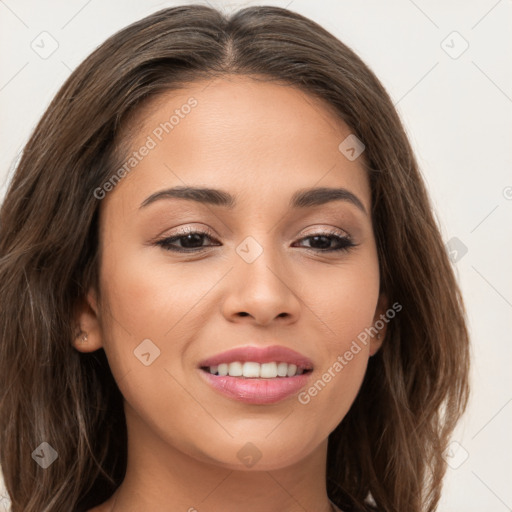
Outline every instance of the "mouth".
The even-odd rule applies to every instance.
[[[239,377],[249,379],[262,379],[289,378],[306,373],[311,372],[311,368],[301,366],[291,363],[274,361],[274,362],[261,363],[250,361],[246,362],[237,361],[229,363],[222,363],[218,365],[206,366],[201,367],[202,370],[213,375],[222,376]]]
[[[201,376],[214,390],[231,399],[251,404],[268,404],[275,403],[295,395],[306,385],[313,370],[313,364],[308,358],[288,348],[277,346],[262,348],[250,346],[234,349],[214,356],[200,363],[199,368]]]

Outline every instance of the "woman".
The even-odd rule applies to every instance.
[[[446,466],[442,454],[468,398],[468,337],[462,300],[412,151],[391,100],[373,73],[349,48],[309,19],[277,7],[248,7],[228,17],[206,6],[189,5],[160,11],[113,35],[76,69],[53,100],[25,148],[1,210],[0,245],[2,397],[0,415],[1,464],[13,512],[79,510],[99,512],[143,510],[187,511],[435,511]]]

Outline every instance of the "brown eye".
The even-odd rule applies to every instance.
[[[335,231],[331,232],[319,233],[302,238],[301,241],[310,240],[308,249],[318,252],[325,252],[346,251],[356,246],[348,236],[341,236]],[[334,242],[334,248],[332,245]]]
[[[204,239],[214,240],[209,232],[187,230],[179,234],[165,238],[155,243],[167,250],[179,252],[197,252],[209,246],[203,246]],[[178,241],[181,245],[175,245]]]

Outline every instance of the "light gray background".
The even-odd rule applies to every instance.
[[[455,433],[440,511],[469,512],[512,510],[512,501],[512,389],[511,364],[512,260],[512,157],[512,0],[449,1],[403,0],[333,1],[278,0],[263,2],[230,2],[210,0],[210,4],[230,11],[239,7],[265,3],[288,8],[314,19],[355,50],[379,77],[393,99],[409,134],[431,194],[445,241],[455,238],[468,249],[451,255],[459,261],[453,263],[465,295],[473,344],[472,397],[468,412]],[[131,0],[121,2],[93,0],[52,1],[0,0],[0,193],[2,198],[16,158],[47,105],[71,71],[97,46],[116,31],[158,9],[186,3]]]

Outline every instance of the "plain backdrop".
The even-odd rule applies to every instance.
[[[266,4],[287,7],[316,21],[353,49],[374,71],[392,97],[418,157],[453,264],[465,297],[472,340],[472,395],[469,409],[455,434],[447,458],[449,464],[440,512],[512,511],[512,378],[511,374],[512,288],[512,154],[512,0],[453,1],[400,0],[334,1],[277,0],[264,2],[227,2],[210,0],[210,4],[229,12],[243,6]],[[96,47],[117,30],[157,10],[188,2],[126,0],[120,3],[112,0],[45,0],[0,0],[0,198],[14,169],[17,157],[45,108],[72,70]],[[0,511],[7,500],[0,497]]]

